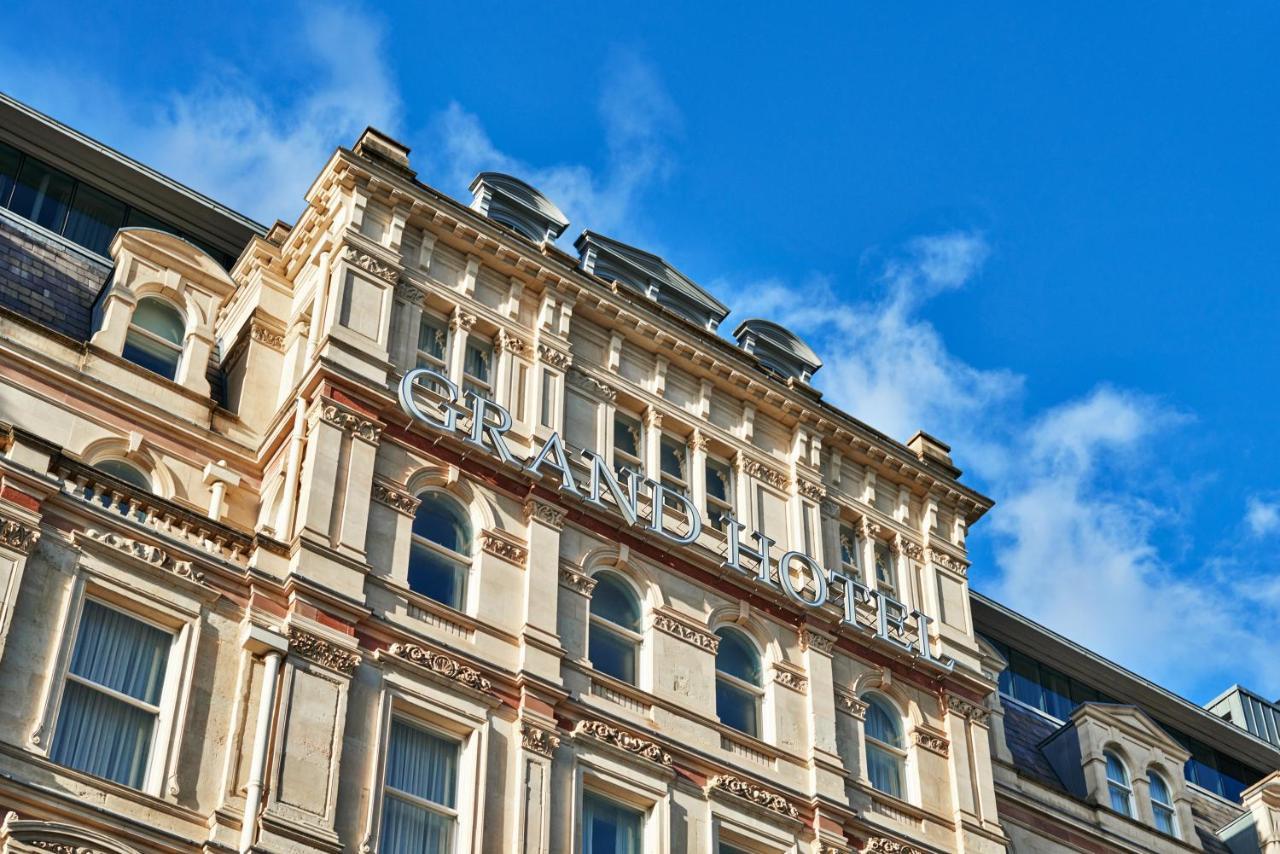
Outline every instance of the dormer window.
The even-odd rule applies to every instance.
[[[1162,776],[1153,770],[1148,770],[1148,786],[1153,815],[1154,824],[1159,831],[1171,836],[1177,836],[1177,828],[1176,815],[1170,791]]]
[[[1106,766],[1106,774],[1110,804],[1113,810],[1128,817],[1134,817],[1133,794],[1129,774],[1127,768],[1121,759],[1114,753],[1107,750],[1104,754]]]
[[[155,297],[144,297],[136,303],[125,341],[122,356],[137,365],[171,380],[176,379],[185,331],[185,324],[179,311],[167,302]]]

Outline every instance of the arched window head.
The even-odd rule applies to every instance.
[[[125,461],[116,459],[109,459],[98,462],[94,465],[96,469],[119,479],[138,489],[148,491],[153,488],[149,477],[137,467]]]
[[[588,656],[594,668],[599,671],[631,684],[637,684],[637,660],[641,641],[642,611],[640,603],[629,584],[616,573],[605,571],[593,576],[596,584],[591,596]]]
[[[412,541],[409,560],[408,583],[413,591],[453,608],[461,609],[471,560],[472,540],[470,523],[465,510],[459,503],[444,493],[428,492],[423,494],[412,525]]]
[[[138,301],[131,319],[122,355],[126,359],[140,366],[172,380],[176,378],[185,332],[185,324],[180,312],[170,304],[156,297],[144,297]]]
[[[1148,770],[1148,777],[1149,790],[1155,826],[1161,833],[1177,837],[1177,828],[1176,815],[1169,787],[1162,776],[1154,770]]]
[[[868,778],[875,789],[898,798],[904,798],[906,753],[901,718],[896,709],[887,699],[877,694],[869,694],[862,698],[867,704],[865,715],[865,728]]]
[[[1109,795],[1111,808],[1120,814],[1130,817],[1134,815],[1132,791],[1128,770],[1122,760],[1114,753],[1107,750],[1104,754]]]
[[[760,737],[761,705],[764,692],[760,654],[755,646],[742,631],[731,627],[722,627],[715,632],[719,642],[716,658],[716,710],[719,720],[724,724],[754,737]]]

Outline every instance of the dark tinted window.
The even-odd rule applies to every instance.
[[[111,240],[124,221],[126,208],[123,203],[85,184],[78,184],[67,221],[64,236],[99,254],[106,255]]]
[[[0,206],[8,206],[10,197],[21,161],[21,153],[9,146],[0,142]]]
[[[32,158],[26,158],[19,172],[16,184],[9,207],[16,213],[50,230],[61,233],[74,185],[73,179],[64,173],[55,170]]]

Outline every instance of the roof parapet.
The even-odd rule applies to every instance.
[[[360,136],[353,149],[354,153],[382,163],[412,179],[416,176],[416,172],[410,167],[409,159],[410,147],[369,125]]]

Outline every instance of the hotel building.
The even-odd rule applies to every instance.
[[[1280,852],[1280,745],[1276,705],[1238,686],[1202,709],[969,589],[966,540],[992,502],[963,483],[946,444],[921,431],[903,444],[827,403],[811,383],[822,359],[792,332],[764,318],[723,325],[731,310],[661,257],[588,229],[564,250],[567,221],[554,202],[513,176],[482,173],[459,202],[418,181],[406,146],[372,129],[318,167],[297,221],[265,227],[6,97],[0,103],[0,852],[515,852],[819,854],[945,852]]]

